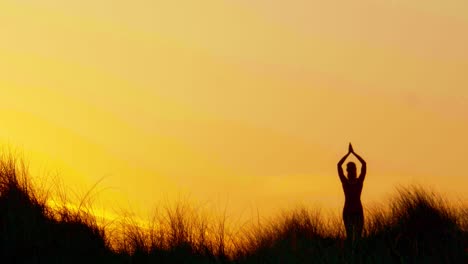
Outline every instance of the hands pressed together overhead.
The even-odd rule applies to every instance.
[[[349,143],[349,152],[347,153],[351,153],[355,154],[351,143]]]

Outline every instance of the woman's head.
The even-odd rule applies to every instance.
[[[347,164],[347,174],[348,172],[347,177],[349,179],[356,179],[357,177],[357,173],[356,164],[354,162],[350,162],[348,163]]]

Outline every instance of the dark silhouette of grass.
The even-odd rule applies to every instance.
[[[7,263],[468,263],[468,209],[463,206],[453,207],[438,196],[419,187],[401,188],[386,210],[380,209],[367,214],[363,237],[355,242],[347,242],[344,238],[344,228],[340,218],[323,218],[319,212],[299,209],[284,213],[278,217],[238,229],[231,228],[225,215],[220,218],[211,218],[186,203],[181,202],[164,208],[157,213],[147,227],[137,226],[130,217],[120,219],[119,229],[111,230],[105,226],[98,225],[95,217],[83,205],[77,210],[69,209],[65,206],[53,209],[47,206],[48,193],[34,188],[24,166],[9,156],[0,160],[0,263]]]
[[[111,256],[105,236],[104,230],[97,225],[92,216],[79,213],[63,208],[57,212],[46,206],[46,196],[40,197],[31,184],[25,169],[18,166],[12,157],[0,161],[0,261],[15,263],[81,263],[88,261],[101,260],[107,256]]]

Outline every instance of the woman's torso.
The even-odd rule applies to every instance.
[[[362,206],[360,198],[362,190],[363,184],[362,182],[357,181],[353,183],[347,182],[343,182],[343,188],[345,196],[345,201],[344,212],[350,212],[348,213],[357,212],[362,212]]]

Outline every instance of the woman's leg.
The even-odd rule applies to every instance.
[[[363,211],[356,213],[355,218],[355,224],[356,238],[361,238],[364,224],[364,218]]]
[[[357,212],[349,213],[343,212],[343,219],[346,231],[346,235],[347,239],[355,240],[361,237],[362,235],[364,220],[363,212]]]
[[[352,215],[349,213],[343,212],[343,221],[345,226],[346,236],[347,239],[352,239],[353,235],[353,222]]]

